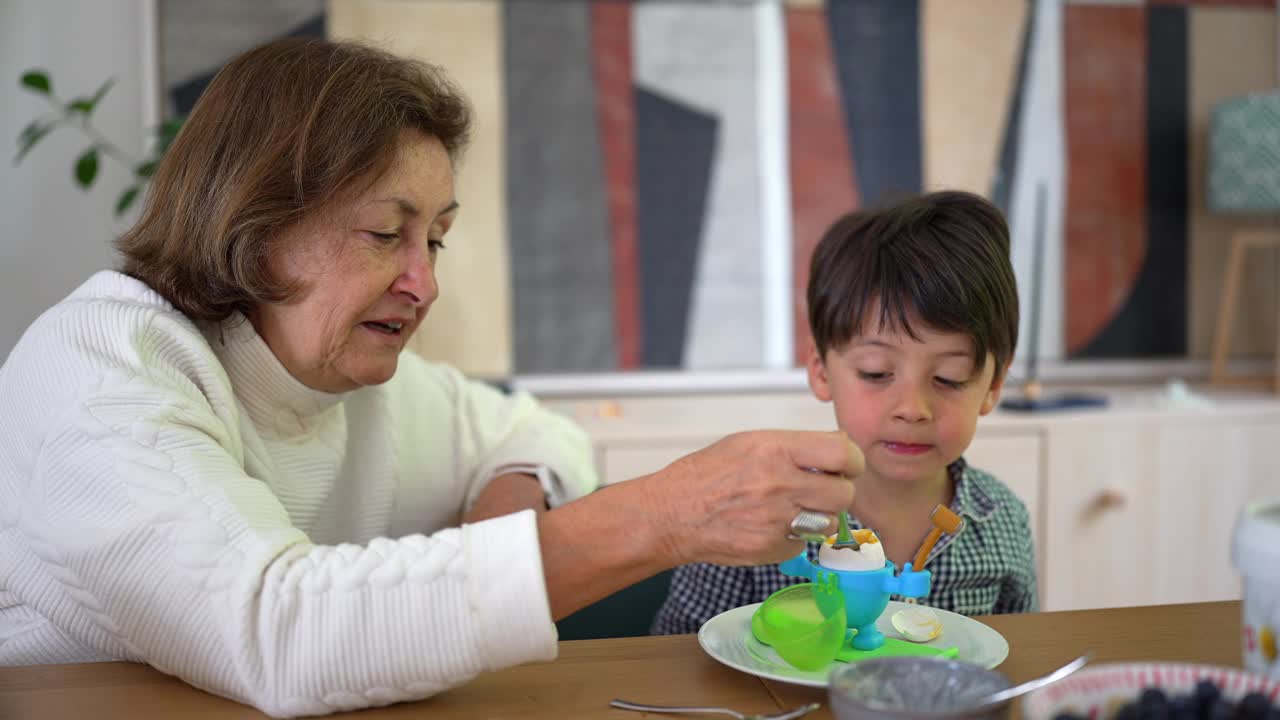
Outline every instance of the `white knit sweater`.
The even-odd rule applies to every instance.
[[[0,369],[0,665],[123,659],[145,662],[202,688],[247,703],[275,716],[321,714],[429,696],[487,671],[556,656],[556,631],[549,612],[534,512],[528,511],[457,528],[460,517],[501,465],[543,463],[560,478],[553,505],[580,496],[595,486],[588,442],[580,430],[523,395],[506,396],[406,352],[392,381],[338,396],[310,390],[290,376],[246,321],[203,332],[144,284],[115,272],[101,272],[33,323]]]

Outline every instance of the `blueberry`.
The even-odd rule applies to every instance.
[[[1139,720],[1169,720],[1169,700],[1162,689],[1151,687],[1142,691],[1137,703]]]
[[[1233,720],[1235,710],[1233,705],[1228,701],[1220,697],[1216,697],[1209,706],[1208,704],[1207,711],[1202,712],[1201,717],[1207,720]]]
[[[1137,704],[1132,702],[1122,705],[1117,711],[1114,720],[1139,720],[1139,709]]]
[[[1055,716],[1052,720],[1087,720],[1078,715],[1073,714],[1069,712],[1064,712]]]
[[[1192,705],[1198,718],[1207,720],[1211,708],[1215,702],[1221,698],[1221,691],[1212,680],[1202,680],[1197,683],[1192,692]]]
[[[1193,692],[1193,696],[1202,709],[1206,709],[1211,706],[1214,700],[1220,698],[1221,694],[1220,690],[1214,682],[1206,679],[1202,680],[1197,683]]]
[[[1258,692],[1253,692],[1244,696],[1239,703],[1237,707],[1236,717],[1242,720],[1263,720],[1270,709],[1270,704],[1266,696]]]
[[[1169,702],[1169,717],[1173,720],[1197,720],[1198,716],[1196,704],[1192,696],[1183,694],[1172,697]]]

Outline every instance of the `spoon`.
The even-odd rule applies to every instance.
[[[1092,652],[1089,652],[1046,675],[988,695],[979,699],[967,709],[979,708],[1004,702],[1062,679],[1080,669],[1092,659]]]
[[[838,530],[837,537],[833,545],[834,548],[850,548],[857,551],[860,547],[860,543],[854,539],[849,526],[849,517],[847,511],[841,511],[838,516]]]
[[[789,710],[773,713],[749,715],[725,708],[698,706],[667,706],[636,703],[619,699],[615,699],[610,702],[611,706],[616,708],[654,713],[700,714],[707,713],[725,715],[740,720],[794,720],[818,708],[820,703],[811,703]]]

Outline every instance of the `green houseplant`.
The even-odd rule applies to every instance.
[[[90,143],[77,157],[73,166],[73,180],[84,190],[89,190],[98,176],[100,162],[104,156],[120,163],[130,170],[134,180],[121,194],[115,203],[115,213],[118,217],[131,207],[152,177],[157,163],[181,128],[185,118],[180,116],[164,122],[155,129],[155,141],[149,155],[142,158],[136,158],[122,151],[99,132],[92,123],[93,113],[115,82],[109,78],[92,95],[75,97],[64,101],[55,94],[49,72],[37,69],[32,69],[21,74],[20,87],[44,97],[52,107],[52,113],[37,118],[25,126],[18,138],[18,151],[13,163],[19,164],[39,141],[60,127],[69,126],[78,129]]]

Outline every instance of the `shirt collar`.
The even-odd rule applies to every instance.
[[[954,499],[951,508],[960,515],[978,522],[986,521],[994,514],[999,504],[984,487],[980,474],[970,468],[964,459],[960,458],[948,466],[948,473],[954,485]]]

